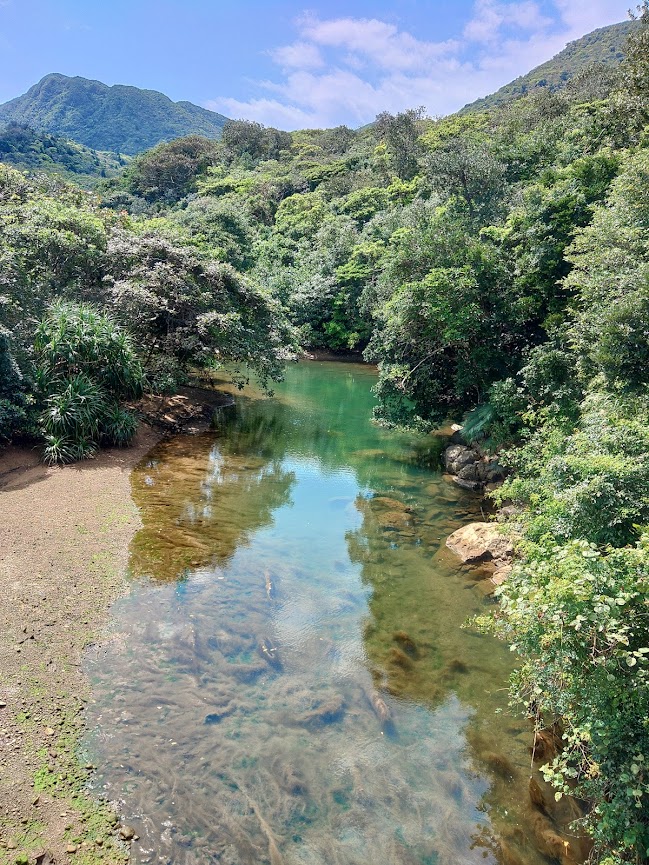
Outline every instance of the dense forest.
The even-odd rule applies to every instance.
[[[190,135],[141,154],[92,194],[51,176],[0,167],[0,435],[5,441],[25,436],[41,441],[49,463],[88,457],[102,444],[126,444],[135,432],[136,418],[126,405],[144,390],[171,391],[194,369],[228,364],[240,381],[255,373],[268,388],[301,347],[359,351],[379,366],[377,421],[430,429],[449,419],[464,423],[464,436],[498,453],[512,473],[495,497],[512,504],[510,529],[518,538],[518,561],[490,626],[511,643],[522,661],[512,691],[543,728],[561,724],[562,750],[545,771],[560,796],[568,793],[593,803],[587,821],[599,862],[637,863],[649,860],[649,425],[649,6],[646,1],[620,67],[591,66],[555,94],[545,88],[496,109],[432,120],[416,110],[380,115],[359,132],[343,127],[287,133],[242,120],[228,122],[219,141]]]
[[[111,152],[98,152],[76,142],[50,133],[38,132],[26,125],[11,121],[4,127],[0,127],[0,162],[31,173],[37,172],[56,173],[80,185],[92,187],[98,178],[112,176],[119,173],[129,159]]]

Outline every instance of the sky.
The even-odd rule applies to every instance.
[[[47,73],[55,72],[162,91],[174,100],[188,100],[234,118],[247,118],[284,129],[346,125],[356,127],[371,121],[381,111],[395,112],[422,106],[431,117],[447,114],[495,90],[553,56],[569,42],[596,28],[627,19],[628,0],[442,0],[303,0],[265,0],[33,0],[0,0],[0,103],[22,94]]]

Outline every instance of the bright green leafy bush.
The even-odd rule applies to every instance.
[[[515,697],[535,709],[536,721],[540,728],[558,722],[563,730],[563,750],[544,769],[545,777],[554,784],[558,795],[575,795],[594,804],[586,821],[595,841],[599,860],[607,863],[642,862],[649,856],[649,651],[646,602],[649,595],[649,538],[644,533],[636,545],[620,549],[600,548],[581,539],[556,545],[549,540],[526,548],[525,562],[516,568],[501,597],[501,608],[496,619],[498,631],[524,661],[514,680]]]

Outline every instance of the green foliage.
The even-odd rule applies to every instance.
[[[511,211],[502,235],[503,247],[513,257],[516,281],[521,293],[529,299],[530,311],[542,323],[548,314],[561,313],[569,296],[560,290],[559,283],[570,272],[570,263],[566,257],[566,251],[578,228],[588,224],[592,215],[591,204],[605,197],[608,186],[619,167],[619,155],[602,152],[596,155],[578,158],[565,169],[545,171],[538,182],[527,186],[523,192],[521,205]]]
[[[108,248],[112,264],[109,291],[113,313],[130,328],[136,339],[146,370],[155,377],[160,368],[169,374],[169,361],[174,361],[180,374],[190,365],[202,367],[227,363],[254,371],[263,383],[281,376],[282,363],[290,354],[292,335],[283,318],[279,305],[234,270],[186,244],[154,224],[137,235],[123,229],[113,232]]]
[[[548,536],[561,543],[572,538],[584,539],[599,545],[613,544],[619,546],[633,542],[637,536],[637,526],[649,523],[649,431],[641,417],[628,417],[629,408],[619,401],[598,394],[588,396],[582,406],[578,425],[568,433],[561,417],[544,422],[524,445],[510,456],[516,475],[507,482],[499,494],[503,499],[509,498],[526,506],[525,520],[529,537],[538,542]]]
[[[274,128],[265,127],[260,123],[243,120],[227,120],[223,127],[221,138],[223,144],[231,159],[240,159],[246,156],[254,165],[255,161],[277,159],[283,151],[291,147],[292,139],[290,134]]]
[[[228,200],[221,200],[210,197],[201,197],[189,202],[186,208],[175,213],[172,218],[187,232],[192,241],[203,251],[224,262],[228,262],[241,272],[250,268],[255,261],[252,253],[253,229],[245,213],[238,209]]]
[[[153,149],[137,157],[126,170],[124,180],[128,192],[136,196],[140,196],[149,202],[158,202],[173,203],[196,189],[197,177],[218,161],[221,150],[217,143],[197,135],[192,135],[159,145]]]
[[[499,294],[497,263],[486,248],[477,252],[483,258],[473,266],[434,268],[422,280],[404,284],[381,309],[376,335],[368,348],[368,356],[380,353],[381,363],[378,393],[385,404],[377,415],[391,422],[403,423],[414,410],[426,421],[433,422],[470,401],[479,402],[490,381],[506,372],[509,365],[507,346],[515,337],[516,311],[511,298]]]
[[[595,858],[610,865],[644,862],[649,856],[649,770],[649,629],[647,625],[647,599],[649,592],[649,436],[646,370],[649,310],[646,302],[648,285],[649,169],[646,150],[625,154],[619,175],[611,182],[607,203],[596,206],[591,223],[578,232],[567,261],[573,268],[563,284],[575,297],[569,316],[555,321],[555,338],[536,349],[518,375],[492,387],[491,402],[508,432],[524,439],[507,457],[514,473],[497,494],[500,501],[512,501],[523,509],[515,518],[519,541],[519,560],[511,580],[503,587],[494,629],[512,644],[523,662],[513,681],[513,696],[534,712],[538,727],[558,723],[563,730],[563,749],[543,771],[559,795],[575,795],[593,803],[586,822],[595,842]]]
[[[385,209],[389,200],[389,191],[377,188],[362,188],[355,191],[344,197],[338,205],[338,211],[349,216],[355,220],[361,225],[367,222],[377,213],[381,210]]]
[[[291,241],[297,241],[312,237],[320,227],[327,214],[327,208],[324,200],[318,192],[291,195],[284,199],[277,209],[275,216],[275,226],[276,232]]]
[[[423,109],[409,110],[393,115],[383,112],[377,116],[374,125],[374,133],[379,142],[384,144],[389,155],[389,167],[399,179],[406,181],[411,180],[418,172],[418,157],[421,152],[420,136],[423,129],[422,123]]]
[[[26,398],[23,377],[13,356],[11,349],[10,333],[0,326],[0,443],[8,441],[22,428],[26,420]]]
[[[36,332],[34,344],[39,376],[45,380],[68,379],[77,375],[87,376],[105,393],[116,398],[131,398],[140,395],[142,388],[142,368],[135,355],[131,338],[107,315],[87,306],[61,302],[54,305],[41,322]]]
[[[5,195],[0,191],[0,321],[16,336],[16,350],[20,364],[23,345],[27,345],[38,322],[53,299],[59,297],[94,300],[101,294],[106,257],[107,236],[113,215],[98,210],[95,200],[89,195],[65,186],[48,186],[41,183],[26,184],[24,176],[7,168],[0,178],[0,190],[4,189]]]
[[[438,192],[455,195],[465,201],[471,215],[485,220],[495,215],[498,201],[505,192],[505,167],[496,156],[488,142],[469,133],[464,132],[454,137],[447,136],[432,149],[426,160],[426,172],[432,189]]]
[[[559,721],[563,730],[563,749],[543,771],[560,795],[570,793],[595,804],[586,820],[595,840],[599,861],[613,863],[646,861],[649,848],[649,711],[649,647],[647,643],[646,600],[649,589],[649,538],[644,534],[635,546],[602,550],[584,540],[572,540],[556,546],[550,542],[528,546],[525,562],[516,568],[501,597],[501,608],[497,615],[497,629],[524,661],[515,679],[515,695],[528,706],[538,706],[536,716],[539,727]]]
[[[22,170],[60,173],[64,176],[73,177],[80,183],[87,182],[89,178],[112,177],[121,170],[120,162],[114,154],[100,153],[68,139],[44,132],[38,133],[28,126],[11,121],[0,132],[0,161]]]
[[[462,435],[463,439],[470,443],[476,442],[484,438],[485,431],[493,426],[495,418],[495,409],[493,404],[486,403],[477,407],[467,414],[462,425]]]
[[[376,290],[381,299],[375,310],[376,325],[365,356],[380,362],[380,378],[377,392],[381,402],[377,415],[388,422],[402,424],[410,419],[431,424],[482,401],[491,382],[506,375],[513,365],[525,315],[498,249],[490,243],[478,240],[465,217],[445,208],[413,207],[409,213],[409,224],[393,232],[383,259],[383,270]]]
[[[649,196],[649,151],[642,150],[626,159],[623,170],[612,186],[608,206],[597,208],[591,225],[578,234],[570,258],[574,268],[567,284],[580,295],[574,331],[581,372],[586,380],[603,374],[609,388],[619,391],[645,392],[647,383],[647,363],[649,356],[647,333],[647,311],[649,307]]]
[[[258,375],[264,385],[281,376],[282,364],[291,353],[294,338],[280,305],[218,258],[231,260],[242,268],[250,265],[249,230],[246,220],[229,204],[211,199],[191,205],[172,220],[161,218],[138,224],[99,207],[96,198],[48,180],[30,183],[19,173],[4,168],[0,178],[0,318],[14,338],[15,351],[10,354],[6,338],[2,342],[3,387],[0,396],[0,415],[3,439],[22,432],[45,439],[47,461],[66,461],[90,455],[102,444],[126,445],[135,432],[135,418],[119,405],[142,390],[142,364],[154,389],[172,389],[190,365],[204,366],[230,362]],[[29,383],[15,388],[6,368],[19,374],[14,355]],[[183,156],[187,140],[166,152]],[[78,304],[80,300],[93,302],[94,308]],[[202,140],[193,155],[204,153]]]
[[[143,373],[129,336],[118,327],[110,317],[88,306],[59,303],[54,305],[39,325],[34,342],[37,390],[36,395],[41,408],[40,431],[45,442],[44,459],[47,463],[67,462],[92,456],[100,444],[127,445],[135,434],[137,422],[134,416],[120,407],[119,401],[140,395],[143,384]]]
[[[637,116],[640,123],[647,123],[649,119],[649,6],[648,0],[643,0],[637,8],[638,14],[635,18],[636,28],[628,41],[626,50],[627,56],[623,69],[626,88],[626,96],[630,103],[629,107]]]

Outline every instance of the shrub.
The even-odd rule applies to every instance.
[[[543,770],[546,779],[554,784],[557,799],[568,793],[594,803],[586,821],[596,844],[597,860],[608,864],[644,862],[649,854],[649,661],[647,638],[647,595],[649,591],[649,535],[644,533],[636,547],[598,550],[594,545],[579,539],[558,546],[551,543],[527,546],[526,557],[503,590],[496,628],[524,661],[514,678],[514,696],[530,707],[540,729],[558,721],[562,727],[563,749]]]
[[[45,441],[44,458],[47,463],[64,463],[92,456],[101,444],[122,446],[129,443],[138,428],[136,418],[118,404],[121,400],[139,395],[142,390],[143,373],[128,336],[108,316],[88,306],[60,303],[53,307],[38,327],[35,342],[37,368],[36,377],[40,406],[40,431]]]

